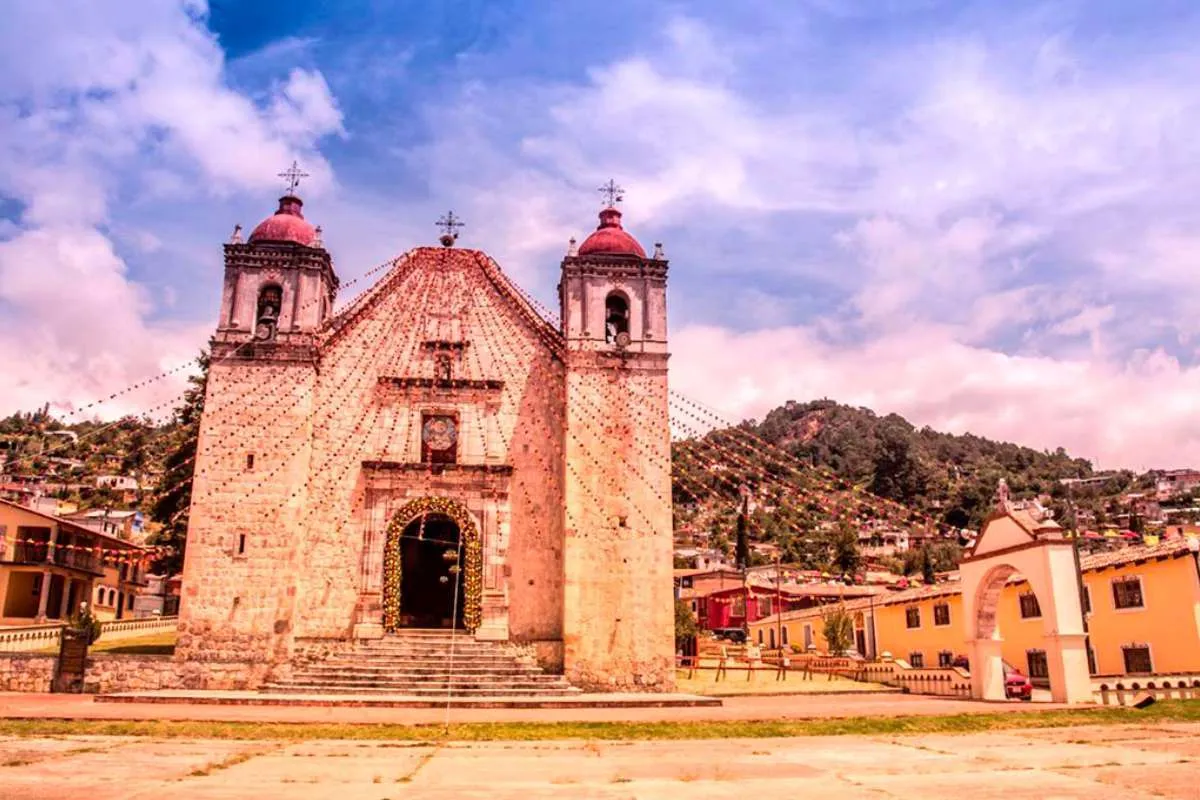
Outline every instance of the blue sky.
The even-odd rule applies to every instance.
[[[918,0],[698,3],[473,2],[130,0],[15,1],[0,40],[0,370],[13,378],[0,412],[52,402],[64,410],[186,360],[211,332],[220,280],[220,246],[236,222],[250,227],[274,208],[280,170],[296,158],[313,174],[301,191],[345,281],[436,235],[433,220],[450,207],[467,219],[462,244],[489,251],[521,284],[550,305],[566,240],[594,227],[598,185],[612,176],[626,187],[625,222],[646,246],[662,240],[672,263],[670,303],[674,386],[735,416],[757,415],[786,400],[828,396],[938,427],[1069,449],[1111,466],[1183,465],[1200,444],[1197,263],[1200,183],[1199,9],[1187,2],[945,2]],[[126,412],[170,401],[165,382],[127,398]]]

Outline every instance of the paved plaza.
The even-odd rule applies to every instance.
[[[101,703],[86,695],[17,693],[0,693],[0,718],[127,720],[183,720],[256,722],[419,724],[488,722],[626,722],[779,720],[841,717],[1013,713],[1025,713],[1064,707],[1049,703],[989,703],[950,698],[905,694],[795,695],[722,698],[721,706],[672,708],[669,712],[653,707],[629,708],[607,707],[521,709],[455,708],[448,713],[444,708],[419,709],[339,705],[267,706],[245,704],[171,703]],[[347,698],[325,696],[322,700],[346,702]],[[212,697],[222,693],[195,693]],[[246,692],[251,698],[262,696]]]
[[[970,799],[1059,798],[1200,798],[1200,724],[1101,726],[973,734],[647,742],[421,743],[330,741],[289,742],[88,737],[0,739],[0,797],[26,800],[146,798],[376,798],[709,798],[790,797]]]

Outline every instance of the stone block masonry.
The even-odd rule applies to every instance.
[[[248,664],[240,661],[222,662],[179,662],[171,656],[151,656],[104,654],[89,655],[83,688],[89,693],[110,693],[167,689],[240,690],[257,688],[266,680],[270,672],[268,665]],[[57,656],[21,653],[0,655],[0,691],[44,693],[51,691]]]

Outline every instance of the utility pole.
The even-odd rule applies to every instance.
[[[781,556],[777,553],[775,556],[776,578],[776,599],[775,608],[777,620],[776,631],[776,642],[782,654],[783,645],[782,640],[782,616],[783,610],[782,606],[781,585]]]
[[[747,531],[750,491],[748,486],[742,484],[739,488],[740,500],[739,513],[737,518],[735,559],[737,567],[741,570],[744,604],[743,627],[749,639],[750,605],[751,598],[749,587],[748,565],[749,559],[749,548],[747,538]]]

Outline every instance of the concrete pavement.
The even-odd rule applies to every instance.
[[[431,744],[363,741],[259,742],[88,737],[0,739],[0,799],[47,800],[84,797],[95,800],[262,798],[371,798],[636,798],[641,799],[781,797],[912,798],[931,800],[1050,798],[1143,800],[1199,797],[1200,724],[1156,724],[946,735],[812,737],[781,739],[637,742],[512,742]]]
[[[721,707],[646,708],[450,709],[450,722],[628,722],[807,719],[829,717],[930,715],[1009,712],[1016,713],[1064,707],[1046,703],[988,703],[928,696],[885,694],[881,695],[808,695],[724,698]],[[0,693],[0,718],[102,719],[113,720],[199,720],[222,721],[416,724],[441,723],[447,719],[446,709],[418,709],[377,707],[209,705],[142,703],[97,703],[85,695]]]

